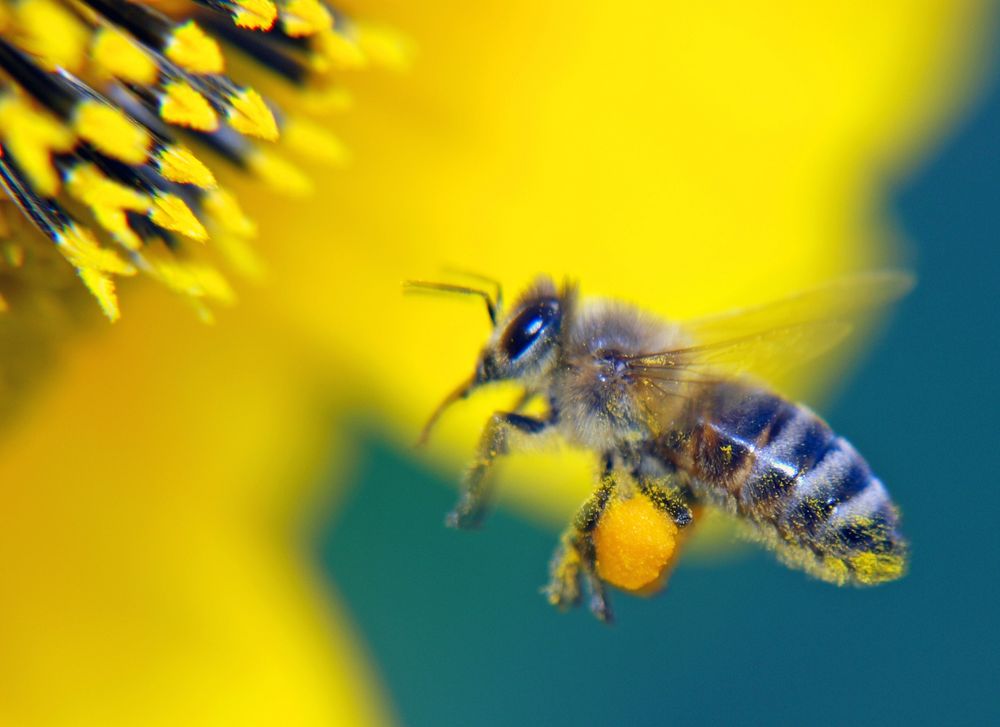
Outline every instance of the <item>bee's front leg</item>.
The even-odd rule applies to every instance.
[[[557,608],[564,609],[578,605],[581,600],[581,579],[585,582],[590,595],[589,610],[602,622],[611,622],[613,618],[605,587],[596,572],[596,553],[593,541],[593,532],[617,486],[614,475],[609,473],[602,478],[602,483],[576,514],[572,526],[562,534],[560,544],[550,564],[550,581],[545,590],[549,603]]]
[[[489,497],[487,474],[497,458],[509,453],[511,448],[510,439],[512,434],[536,435],[544,431],[555,423],[555,418],[540,419],[512,412],[497,412],[492,416],[483,432],[480,442],[476,461],[464,476],[461,496],[455,507],[447,516],[446,523],[449,527],[462,528],[471,528],[480,525]]]

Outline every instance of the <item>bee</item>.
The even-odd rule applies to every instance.
[[[421,442],[448,407],[490,383],[513,380],[523,385],[523,396],[510,410],[493,413],[483,431],[475,460],[463,477],[460,499],[446,519],[451,527],[468,528],[481,524],[489,498],[489,472],[498,459],[553,430],[571,445],[595,452],[601,468],[598,484],[561,538],[550,567],[549,602],[562,609],[579,604],[586,589],[590,611],[603,622],[613,618],[605,586],[609,583],[631,590],[657,587],[677,555],[676,543],[709,506],[730,512],[786,563],[831,583],[869,585],[898,578],[905,570],[908,546],[899,531],[899,514],[886,489],[856,449],[806,406],[788,401],[761,382],[771,373],[820,354],[845,338],[859,312],[898,298],[912,283],[903,272],[859,274],[774,303],[685,324],[668,322],[623,302],[580,298],[575,284],[557,285],[543,276],[505,311],[499,284],[495,292],[443,283],[410,282],[410,288],[477,295],[484,299],[493,328],[470,377],[445,398],[426,423]],[[653,572],[635,581],[614,572],[615,549],[628,548],[635,517],[653,523],[637,547],[652,550]],[[527,404],[540,398],[547,411],[541,416],[526,414]]]

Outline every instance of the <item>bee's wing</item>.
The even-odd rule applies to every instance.
[[[631,356],[626,361],[636,381],[655,395],[684,396],[683,386],[713,383],[736,376],[749,375],[767,381],[830,350],[846,338],[865,312],[884,306],[905,294],[913,285],[913,277],[906,273],[891,271],[863,274],[841,279],[772,303],[684,323],[683,328],[691,344],[677,349]]]
[[[766,330],[702,344],[697,344],[662,352],[627,357],[627,365],[634,374],[662,381],[693,384],[717,382],[722,379],[748,374],[766,379],[806,362],[833,348],[850,334],[853,325],[844,321],[810,321]]]
[[[900,271],[878,271],[857,274],[838,279],[775,301],[756,306],[734,310],[685,322],[684,327],[695,343],[705,344],[738,338],[775,329],[790,329],[813,323],[836,321],[854,325],[868,312],[883,307],[904,296],[915,285],[912,274]]]

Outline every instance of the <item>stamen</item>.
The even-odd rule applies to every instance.
[[[91,61],[110,77],[115,77],[125,82],[146,85],[155,84],[160,73],[155,60],[125,34],[112,27],[105,26],[98,29],[91,47]]]
[[[276,192],[295,197],[305,196],[312,191],[312,184],[309,178],[291,162],[284,158],[267,150],[255,147],[246,158],[247,168]]]
[[[219,118],[206,98],[188,83],[182,80],[167,82],[163,88],[163,94],[160,99],[159,108],[159,115],[165,122],[201,131],[213,131],[218,128]]]
[[[216,180],[210,169],[196,157],[187,148],[177,145],[166,145],[158,148],[154,156],[154,162],[159,171],[167,180],[181,184],[192,184],[204,189],[211,189],[217,186]]]
[[[279,0],[282,27],[285,33],[292,37],[304,37],[328,30],[333,26],[333,17],[324,5],[317,0]]]
[[[196,0],[199,4],[230,15],[235,25],[249,30],[268,31],[272,28],[279,12],[274,3],[269,0]]]
[[[65,6],[54,0],[21,0],[13,4],[14,18],[18,30],[17,39],[18,45],[35,58],[48,71],[62,68],[75,72],[82,68],[89,38],[89,31]]]
[[[323,127],[298,117],[284,119],[282,130],[282,140],[287,147],[304,155],[308,155],[317,161],[333,165],[341,165],[347,162],[350,157],[347,147],[333,134]]]
[[[310,69],[305,63],[283,51],[279,40],[271,37],[274,33],[266,35],[246,31],[224,21],[207,15],[203,20],[203,24],[214,34],[232,45],[269,69],[292,83],[301,84],[308,78]]]
[[[158,11],[146,5],[119,0],[81,0],[112,24],[120,26],[147,47],[161,53],[185,69],[195,73],[222,73],[224,69],[224,60],[217,43],[194,22],[190,20],[177,24]]]
[[[141,247],[142,241],[129,225],[126,211],[145,212],[150,204],[147,197],[135,190],[108,178],[93,163],[83,162],[70,166],[65,175],[66,185],[68,193],[89,207],[99,225],[109,233],[115,241],[130,250],[137,250]]]
[[[233,300],[232,291],[217,272],[198,258],[190,241],[205,242],[211,233],[218,249],[242,274],[259,275],[262,266],[245,243],[257,230],[229,192],[219,189],[214,171],[182,142],[182,134],[202,142],[221,159],[256,177],[277,192],[301,196],[312,190],[310,180],[279,148],[259,145],[250,138],[276,142],[292,153],[318,161],[341,165],[349,154],[336,135],[295,115],[286,115],[253,88],[228,78],[219,38],[298,87],[298,105],[314,113],[346,108],[350,96],[325,76],[331,69],[365,65],[381,55],[363,51],[369,32],[320,0],[175,0],[161,3],[125,0],[0,0],[0,183],[24,215],[63,253],[111,319],[119,317],[113,277],[142,271],[192,299]],[[90,229],[67,210],[83,209]],[[198,315],[209,318],[210,312],[198,301]]]
[[[217,43],[209,36],[193,21],[188,21],[174,30],[164,49],[167,57],[183,68],[197,74],[221,74],[224,69],[224,60]]]
[[[79,104],[72,119],[72,125],[79,136],[110,157],[135,165],[146,163],[152,144],[152,139],[145,129],[119,110],[108,103],[94,99],[86,99]]]
[[[273,114],[259,94],[252,89],[237,89],[227,97],[228,108],[227,121],[237,132],[271,141],[278,139],[278,128]]]
[[[6,93],[0,100],[0,139],[13,156],[37,193],[44,197],[53,197],[58,193],[60,185],[59,176],[52,162],[52,154],[67,152],[74,146],[74,134],[56,118],[38,108],[33,108],[26,99]]]
[[[80,278],[95,297],[106,316],[113,321],[118,319],[119,311],[111,275],[135,275],[136,269],[120,258],[112,251],[101,248],[93,235],[87,228],[79,226],[55,200],[40,198],[33,193],[17,167],[8,157],[4,149],[0,146],[0,180],[10,196],[24,212],[55,244],[67,261],[75,267]]]
[[[165,191],[156,190],[152,193],[151,198],[152,205],[149,211],[149,217],[152,222],[165,229],[177,232],[199,242],[203,242],[208,239],[208,233],[202,224],[184,201],[176,195]]]
[[[249,218],[241,210],[235,197],[225,189],[218,188],[205,193],[202,202],[202,207],[208,215],[225,230],[240,237],[249,238],[256,236],[257,230],[256,224]]]

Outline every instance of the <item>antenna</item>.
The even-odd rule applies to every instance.
[[[484,300],[490,320],[495,326],[497,322],[497,304],[488,292],[484,290],[470,287],[427,281],[404,281],[404,292],[436,292],[478,296]]]

